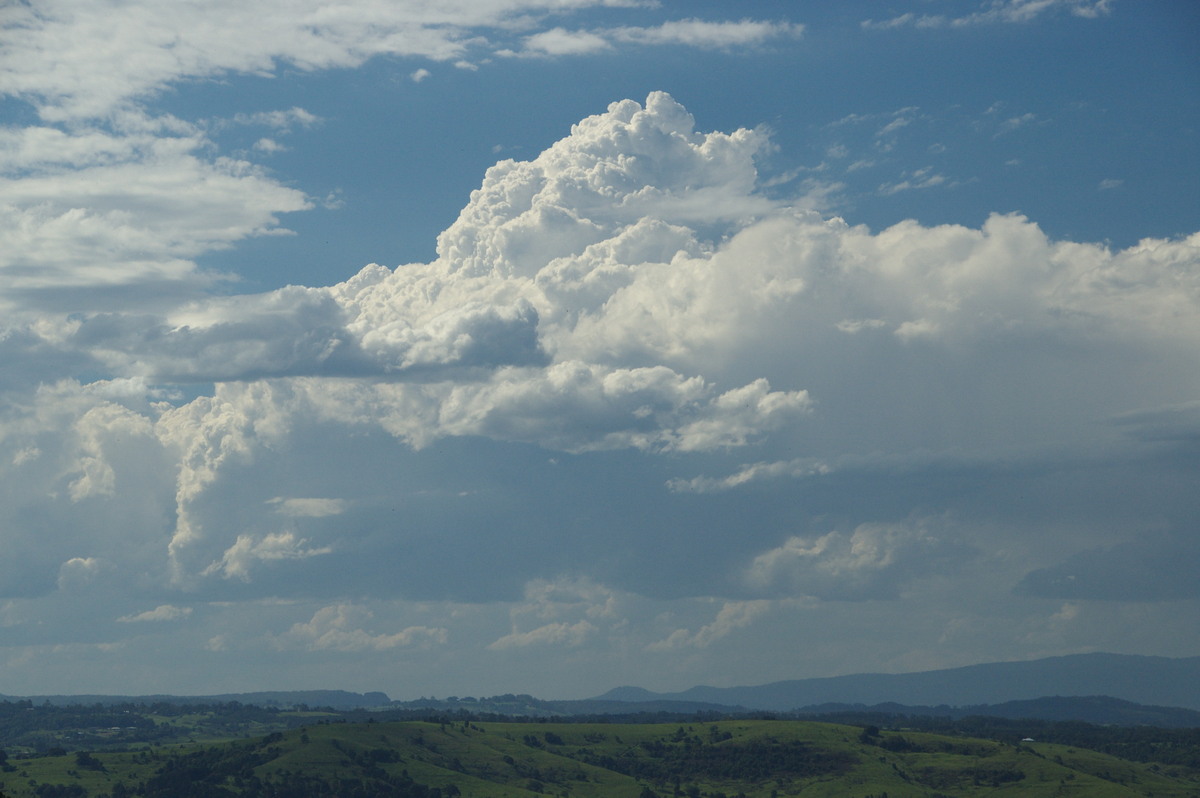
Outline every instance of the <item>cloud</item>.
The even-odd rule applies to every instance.
[[[804,26],[785,22],[772,22],[751,20],[712,22],[695,19],[669,21],[653,27],[640,27],[632,26],[571,31],[558,27],[527,36],[520,51],[511,55],[560,56],[584,55],[607,51],[621,44],[648,46],[676,45],[707,49],[729,50],[757,46],[773,39],[800,37]]]
[[[676,629],[665,638],[649,644],[646,648],[651,651],[669,651],[687,648],[703,649],[738,629],[749,625],[771,608],[772,602],[764,600],[725,602],[713,621],[692,633],[685,629]]]
[[[274,0],[257,4],[252,13],[235,5],[167,8],[140,0],[128,0],[102,12],[85,2],[62,1],[52,6],[13,8],[0,43],[0,70],[8,75],[8,93],[34,101],[46,121],[100,117],[156,94],[177,81],[233,73],[271,75],[282,65],[305,71],[358,66],[373,56],[386,54],[462,63],[471,55],[497,49],[487,36],[504,36],[516,18],[526,21],[547,10],[563,13],[611,3],[587,0],[565,4],[543,0],[503,0],[499,2],[434,5],[399,3],[381,5],[360,0],[334,6],[312,0],[297,3]],[[587,52],[589,36],[643,45],[679,44],[708,48],[747,47],[772,38],[799,36],[801,26],[783,22],[685,20],[672,20],[655,27],[620,27],[592,34],[553,29],[529,36],[525,45],[530,53],[557,54]],[[91,46],[102,41],[112,46]]]
[[[755,463],[743,467],[734,473],[722,478],[698,477],[690,479],[671,479],[667,484],[672,491],[679,492],[706,493],[730,490],[740,486],[761,480],[785,478],[803,478],[828,474],[831,470],[829,466],[823,463],[805,459]]]
[[[252,570],[257,564],[275,561],[298,560],[328,554],[333,550],[329,547],[306,548],[307,540],[298,538],[293,532],[268,533],[257,540],[252,535],[238,535],[236,542],[225,551],[220,561],[214,562],[203,571],[201,575],[219,574],[226,578],[236,577],[248,581]]]
[[[1111,423],[1128,434],[1140,440],[1148,442],[1171,444],[1184,447],[1200,443],[1200,401],[1191,401],[1162,407],[1148,407],[1137,411],[1121,414],[1111,419]]]
[[[659,26],[651,28],[628,27],[614,29],[612,35],[616,40],[644,44],[681,44],[695,47],[724,49],[753,46],[774,38],[794,38],[800,36],[805,28],[801,25],[784,22],[757,21],[745,19],[738,22],[708,22],[697,19],[668,21]]]
[[[1125,249],[1054,239],[1026,217],[994,214],[978,227],[904,222],[875,231],[765,193],[756,163],[772,144],[765,130],[704,132],[681,104],[657,92],[641,102],[617,101],[529,160],[503,160],[489,169],[427,264],[371,265],[337,285],[144,304],[7,319],[0,354],[31,366],[17,374],[0,371],[6,401],[0,414],[0,519],[11,556],[0,560],[0,589],[6,597],[106,595],[127,581],[125,604],[109,617],[134,617],[163,596],[319,599],[327,614],[283,618],[245,638],[273,634],[284,648],[375,651],[431,643],[462,619],[406,619],[374,628],[345,605],[344,573],[356,574],[355,596],[497,606],[495,622],[475,633],[509,658],[544,645],[594,653],[638,626],[636,646],[691,651],[776,622],[754,602],[801,596],[828,602],[899,599],[932,586],[952,567],[977,565],[974,493],[953,480],[1002,493],[1007,507],[1025,488],[994,486],[993,471],[1058,463],[1123,462],[1188,447],[1200,331],[1200,236],[1145,240]],[[638,621],[649,597],[730,603],[714,617]],[[1060,554],[1006,565],[1003,590]],[[234,631],[206,627],[200,641],[222,634],[227,651],[240,644]],[[934,518],[957,501],[961,528]],[[86,385],[66,376],[110,374]]]
[[[60,590],[70,590],[84,587],[93,581],[100,572],[105,569],[105,563],[96,557],[75,557],[66,561],[60,566],[58,578],[58,586]]]
[[[526,37],[522,52],[548,56],[580,55],[609,50],[612,46],[607,38],[597,33],[585,31],[568,31],[562,28],[555,28]]]
[[[266,111],[249,114],[243,113],[236,114],[232,119],[236,124],[252,126],[266,126],[283,133],[289,132],[297,126],[307,128],[318,124],[325,120],[320,117],[298,106],[285,110]]]
[[[169,604],[159,605],[159,606],[152,610],[145,611],[134,615],[125,616],[118,618],[118,622],[127,623],[160,622],[173,621],[188,617],[193,612],[191,607],[179,607]]]
[[[919,28],[960,28],[996,24],[1029,23],[1045,13],[1064,9],[1074,16],[1091,19],[1108,14],[1111,9],[1111,0],[991,0],[982,4],[983,10],[957,18],[943,15],[918,15],[910,12],[883,21],[867,20],[861,23],[863,28],[883,30],[911,26]]]
[[[37,126],[0,130],[0,170],[15,175],[0,186],[0,204],[9,220],[0,233],[0,272],[5,278],[0,304],[22,309],[93,310],[115,300],[117,290],[125,307],[136,304],[138,287],[159,305],[211,286],[220,275],[204,274],[191,259],[207,251],[226,247],[245,237],[282,232],[277,215],[312,207],[302,192],[282,186],[247,161],[219,157],[212,161],[198,154],[207,142],[194,128],[168,134],[142,119],[152,129],[109,131],[84,126],[67,131]]]
[[[520,649],[541,646],[579,647],[605,633],[625,624],[621,608],[628,599],[611,589],[584,576],[531,580],[525,584],[523,600],[514,604],[509,611],[511,631],[487,645],[490,650]]]
[[[944,175],[932,172],[932,167],[928,166],[902,175],[903,179],[899,182],[882,184],[878,189],[878,193],[884,196],[890,196],[905,191],[931,188],[941,186],[953,186],[955,183],[949,183]]]
[[[268,504],[275,505],[278,513],[290,517],[302,517],[317,518],[333,516],[342,514],[346,508],[346,502],[340,499],[318,498],[289,498],[278,497],[268,500]]]
[[[353,604],[341,603],[319,609],[308,622],[294,624],[286,633],[275,638],[276,645],[285,648],[300,647],[312,651],[325,650],[343,652],[387,651],[399,648],[441,646],[448,640],[447,629],[423,626],[411,626],[394,633],[373,633],[361,627],[373,617],[370,610]]]
[[[1080,552],[1053,566],[1033,570],[1026,574],[1017,587],[1019,593],[1040,598],[1073,600],[1153,602],[1179,601],[1200,598],[1200,586],[1195,577],[1200,570],[1200,542],[1190,533],[1177,535],[1152,533],[1140,536],[1135,540],[1110,546],[1093,548]]]
[[[596,627],[586,619],[573,624],[562,622],[550,623],[525,632],[513,632],[494,641],[488,645],[488,649],[499,650],[511,648],[519,648],[534,645],[564,645],[570,647],[579,646],[596,632]]]
[[[291,481],[314,467],[304,441],[377,433],[415,456],[448,439],[531,446],[567,453],[636,452],[652,457],[740,456],[717,476],[655,477],[678,497],[726,493],[748,483],[819,476],[841,457],[872,452],[901,459],[949,450],[976,457],[1015,447],[1096,445],[1096,419],[1187,399],[1193,342],[1200,333],[1200,286],[1186,278],[1200,251],[1200,239],[1148,240],[1124,251],[1051,239],[1020,216],[993,216],[980,228],[903,223],[875,232],[759,197],[754,158],[767,143],[761,132],[699,133],[689,113],[665,94],[652,94],[644,103],[616,102],[533,159],[497,163],[440,241],[436,261],[390,269],[371,265],[340,285],[196,300],[158,314],[111,312],[28,325],[5,340],[18,351],[57,353],[64,369],[77,362],[101,364],[121,379],[42,392],[6,446],[22,507],[52,489],[79,505],[105,505],[136,487],[147,538],[169,517],[172,541],[152,555],[177,585],[232,581],[269,588],[271,574],[321,556],[351,556],[357,533],[279,526],[280,516],[311,525],[368,511],[362,495],[320,500],[331,488],[314,481],[304,494]],[[844,566],[832,554],[805,559],[789,548],[769,557],[759,545],[758,590],[812,589],[816,595],[893,596],[906,577],[889,565],[863,566],[842,583],[829,576]],[[1135,360],[1161,364],[1162,377],[1091,392],[1072,388],[1108,376],[1130,349],[1162,354]],[[163,404],[156,381],[218,382],[205,396]],[[866,543],[865,531],[831,534],[823,552]],[[819,563],[803,579],[777,563]],[[765,451],[746,466],[741,450]],[[584,617],[553,620],[574,629]],[[148,472],[137,460],[168,465]]]
[[[835,531],[816,537],[792,536],[781,545],[757,555],[744,574],[746,582],[754,590],[773,595],[811,596],[828,600],[861,600],[896,598],[908,582],[919,577],[939,572],[971,555],[970,548],[955,541],[940,522],[921,520],[892,524],[871,523],[858,525],[851,533]]]

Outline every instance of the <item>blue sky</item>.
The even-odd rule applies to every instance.
[[[1091,651],[1199,655],[1200,239],[1196,225],[1200,90],[1199,12],[1188,2],[1036,0],[736,4],[505,0],[416,3],[153,3],[24,2],[0,14],[0,542],[0,693],[202,693],[319,687],[385,691],[396,697],[522,692],[582,698],[624,683],[664,690],[871,671],[897,672]]]

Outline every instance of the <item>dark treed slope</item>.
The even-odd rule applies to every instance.
[[[1186,798],[1200,793],[1200,773],[1185,765],[1140,764],[1076,747],[1031,741],[1007,742],[837,724],[770,720],[742,720],[661,724],[505,723],[445,718],[442,722],[320,723],[252,740],[208,745],[198,744],[122,752],[66,753],[11,759],[5,764],[2,789],[13,798],[130,798],[322,798],[468,798],[673,798],[900,797],[953,798],[1003,793],[1038,798],[1056,796]]]

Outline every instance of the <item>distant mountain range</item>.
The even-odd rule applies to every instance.
[[[235,702],[269,708],[292,708],[302,705],[313,707],[328,707],[343,711],[391,706],[392,701],[385,693],[379,692],[358,693],[340,690],[308,690],[304,691],[267,691],[197,696],[182,696],[162,694],[132,696],[87,694],[60,695],[12,696],[0,694],[0,701],[30,700],[37,704],[48,703],[58,706],[82,705],[89,706],[96,704],[113,705],[125,703],[144,704],[164,703],[169,704],[210,704]]]
[[[236,702],[270,708],[326,707],[338,710],[463,712],[517,716],[740,714],[757,711],[814,715],[867,713],[961,718],[970,715],[1051,720],[1076,720],[1102,724],[1200,727],[1200,657],[1172,658],[1108,654],[1085,654],[1018,662],[1005,662],[905,674],[866,674],[784,681],[758,686],[720,688],[701,686],[677,693],[656,693],[637,687],[621,687],[587,700],[546,700],[524,695],[394,701],[382,692],[357,693],[339,690],[276,691],[198,696],[151,695],[139,696],[83,695],[0,696],[0,701],[32,700],[37,704],[80,705],[135,703],[207,704]]]
[[[1107,696],[1135,703],[1200,710],[1200,657],[1173,658],[1094,653],[1018,662],[989,663],[951,669],[899,674],[865,674],[783,681],[754,687],[696,687],[677,693],[657,693],[636,687],[619,687],[600,696],[596,700],[642,703],[652,701],[698,702],[780,712],[829,703],[872,705],[890,702],[907,705],[964,706],[998,704],[1050,696]]]

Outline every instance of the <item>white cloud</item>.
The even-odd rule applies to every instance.
[[[8,93],[36,100],[44,120],[98,117],[154,94],[180,79],[209,77],[231,72],[270,75],[282,64],[306,71],[357,66],[374,56],[384,54],[465,63],[469,54],[495,48],[484,36],[504,32],[516,17],[546,10],[562,12],[610,3],[582,0],[565,4],[548,0],[508,0],[438,4],[391,3],[382,5],[362,0],[332,6],[317,0],[267,0],[250,10],[229,1],[214,5],[167,7],[144,0],[128,0],[102,10],[78,0],[59,0],[51,4],[10,10],[8,26],[0,33],[0,71],[8,74]],[[697,47],[724,48],[751,46],[773,38],[799,36],[801,26],[783,22],[686,20],[669,21],[655,27],[621,27],[590,34],[558,28],[532,35],[525,43],[534,53],[559,54],[591,51],[600,38],[646,45],[681,44]]]
[[[999,136],[1025,126],[1035,121],[1037,118],[1035,114],[1028,112],[1019,116],[1011,117],[1005,120],[1000,124],[996,135]]]
[[[616,592],[585,577],[553,579],[535,579],[525,584],[523,601],[515,603],[509,610],[511,631],[487,645],[490,650],[514,649],[547,645],[578,647],[601,634],[625,623],[620,610],[624,600]]]
[[[712,22],[695,19],[669,21],[653,27],[632,26],[571,31],[558,27],[527,36],[519,53],[506,53],[513,55],[560,56],[593,54],[613,49],[615,44],[630,44],[646,46],[679,45],[705,49],[727,50],[757,46],[773,39],[800,37],[804,26],[789,23],[748,20]]]
[[[904,518],[896,484],[936,484],[948,470],[1010,499],[1025,489],[996,487],[982,472],[1053,462],[1115,462],[1189,444],[1200,363],[1200,238],[1148,239],[1125,249],[1053,239],[1025,217],[995,215],[978,227],[907,222],[872,231],[765,196],[755,164],[771,147],[765,131],[701,132],[690,114],[665,94],[615,103],[533,158],[496,164],[442,237],[435,260],[391,269],[372,264],[341,284],[82,313],[8,319],[0,353],[31,367],[0,375],[0,515],[8,556],[0,559],[0,594],[17,602],[123,596],[104,616],[150,621],[166,590],[196,598],[277,596],[298,603],[243,631],[196,612],[185,625],[195,650],[224,657],[253,644],[272,651],[391,652],[462,644],[482,656],[543,666],[561,656],[612,666],[616,650],[673,651],[693,660],[792,623],[769,609],[799,596],[814,607],[870,599],[879,606],[935,588],[957,568],[979,568],[978,527]],[[56,136],[12,150],[37,168],[132,158],[112,131],[89,139],[78,129],[78,148],[55,153]],[[994,578],[993,596],[1054,560],[1014,553]],[[381,597],[439,604],[436,612],[371,616],[363,603]],[[1062,568],[1030,577],[1035,597],[1068,598],[1052,579]],[[859,122],[867,134],[916,111],[903,109]],[[60,375],[99,372],[114,377],[83,386]],[[921,518],[951,501],[931,487]],[[345,597],[344,573],[355,573],[354,602]]]
[[[924,189],[942,186],[953,186],[944,175],[933,172],[931,167],[927,166],[902,175],[903,179],[897,182],[882,184],[878,189],[878,193],[885,196],[893,195],[904,191]]]
[[[725,602],[712,622],[703,626],[694,633],[684,629],[676,629],[665,638],[649,644],[646,648],[651,651],[669,651],[685,648],[695,648],[704,649],[738,629],[749,625],[771,608],[772,602],[765,600],[741,601]]]
[[[720,492],[761,480],[787,478],[795,479],[830,474],[831,468],[826,464],[808,459],[756,463],[745,466],[736,472],[725,477],[718,478],[708,477],[697,477],[690,479],[671,479],[667,484],[671,491],[701,493]]]
[[[861,600],[893,597],[912,579],[938,571],[970,554],[969,550],[948,536],[943,522],[926,519],[894,524],[860,524],[850,534],[834,531],[818,537],[792,536],[781,545],[757,555],[745,572],[746,583],[753,589],[773,594],[808,596],[832,600]]]
[[[818,474],[841,457],[867,453],[901,457],[952,450],[971,456],[1023,447],[1099,445],[1092,418],[1191,400],[1200,327],[1200,285],[1193,278],[1200,239],[1148,240],[1124,251],[1051,239],[1020,216],[993,216],[980,228],[906,222],[875,232],[758,196],[754,156],[768,143],[761,132],[698,133],[691,115],[665,94],[653,94],[644,103],[617,102],[530,161],[498,163],[440,241],[437,260],[390,270],[373,264],[341,285],[199,300],[156,316],[118,313],[38,321],[0,344],[109,368],[119,380],[45,391],[21,422],[44,432],[10,435],[5,455],[27,504],[52,489],[84,509],[139,487],[146,517],[166,512],[175,524],[165,557],[179,586],[207,576],[251,580],[266,570],[332,552],[332,546],[277,527],[279,514],[313,523],[351,506],[313,492],[293,497],[281,470],[251,470],[307,435],[383,432],[420,451],[445,438],[486,439],[576,453],[629,450],[678,457],[780,447],[749,466],[726,465],[728,477],[678,478],[667,485],[675,494],[723,492],[753,482]],[[170,406],[157,403],[155,380],[215,380],[212,393]],[[235,474],[257,507],[230,524],[213,503]],[[1110,381],[1127,357],[1162,370],[1138,381]],[[716,197],[704,222],[694,211]]]
[[[753,46],[775,38],[795,38],[803,34],[804,26],[790,23],[744,20],[736,22],[709,22],[697,19],[686,19],[666,22],[653,28],[626,27],[614,29],[612,34],[614,39],[642,44],[681,44],[695,47],[727,49],[737,47]]]
[[[191,258],[250,236],[281,232],[278,215],[311,207],[303,193],[279,184],[249,162],[221,157],[210,160],[199,155],[207,142],[195,129],[169,135],[160,129],[107,131],[86,126],[65,130],[36,126],[0,131],[0,171],[14,176],[0,183],[0,206],[9,220],[0,231],[0,273],[6,276],[0,300],[25,307],[43,302],[70,310],[91,310],[104,301],[103,291],[124,288],[124,307],[136,304],[140,288],[151,297],[164,294],[173,297],[211,285],[216,276],[200,273]]]
[[[294,106],[290,109],[250,113],[252,114],[240,113],[233,117],[234,122],[241,125],[263,126],[272,128],[283,133],[289,132],[295,127],[311,127],[323,121],[320,117],[299,106]]]
[[[422,68],[417,70],[416,70],[410,74],[410,78],[414,83],[419,83],[431,76],[432,73],[426,69]]]
[[[287,151],[287,147],[270,138],[260,138],[253,146],[254,150],[268,154]]]
[[[238,535],[236,542],[225,551],[220,561],[214,562],[205,569],[201,575],[219,574],[227,578],[236,577],[248,582],[251,570],[259,563],[284,560],[298,560],[328,554],[333,550],[329,547],[306,548],[307,540],[299,538],[292,532],[268,533],[257,540],[252,535]]]
[[[60,590],[68,590],[82,588],[94,580],[98,573],[105,569],[105,563],[96,557],[75,557],[63,562],[59,569],[58,580],[58,586]]]
[[[169,604],[160,605],[152,610],[145,611],[137,614],[119,617],[118,622],[128,623],[157,622],[173,621],[188,617],[194,611],[189,607],[179,607]]]
[[[305,517],[318,518],[338,515],[344,512],[346,508],[346,503],[343,499],[320,498],[290,498],[276,497],[267,502],[276,506],[276,512],[289,517]]]
[[[580,55],[603,51],[612,47],[608,39],[599,34],[586,31],[568,31],[562,28],[555,28],[525,37],[523,52],[549,56]]]
[[[302,647],[312,651],[325,650],[346,652],[387,651],[399,648],[441,646],[448,641],[447,629],[423,626],[411,626],[394,633],[373,633],[362,627],[374,616],[370,610],[353,604],[341,603],[322,608],[315,613],[309,621],[295,624],[284,634],[276,638],[276,644],[283,648]]]
[[[891,29],[909,26],[920,28],[957,28],[1006,23],[1028,23],[1047,12],[1065,9],[1075,16],[1086,18],[1095,18],[1110,13],[1112,0],[989,0],[981,4],[982,10],[959,17],[951,17],[943,15],[918,15],[910,12],[883,21],[867,20],[862,23],[863,28],[878,29]]]
[[[498,639],[489,644],[488,648],[495,650],[524,647],[532,645],[564,645],[570,647],[579,646],[596,632],[596,627],[586,619],[573,624],[558,622],[547,624],[525,632],[513,632]]]

